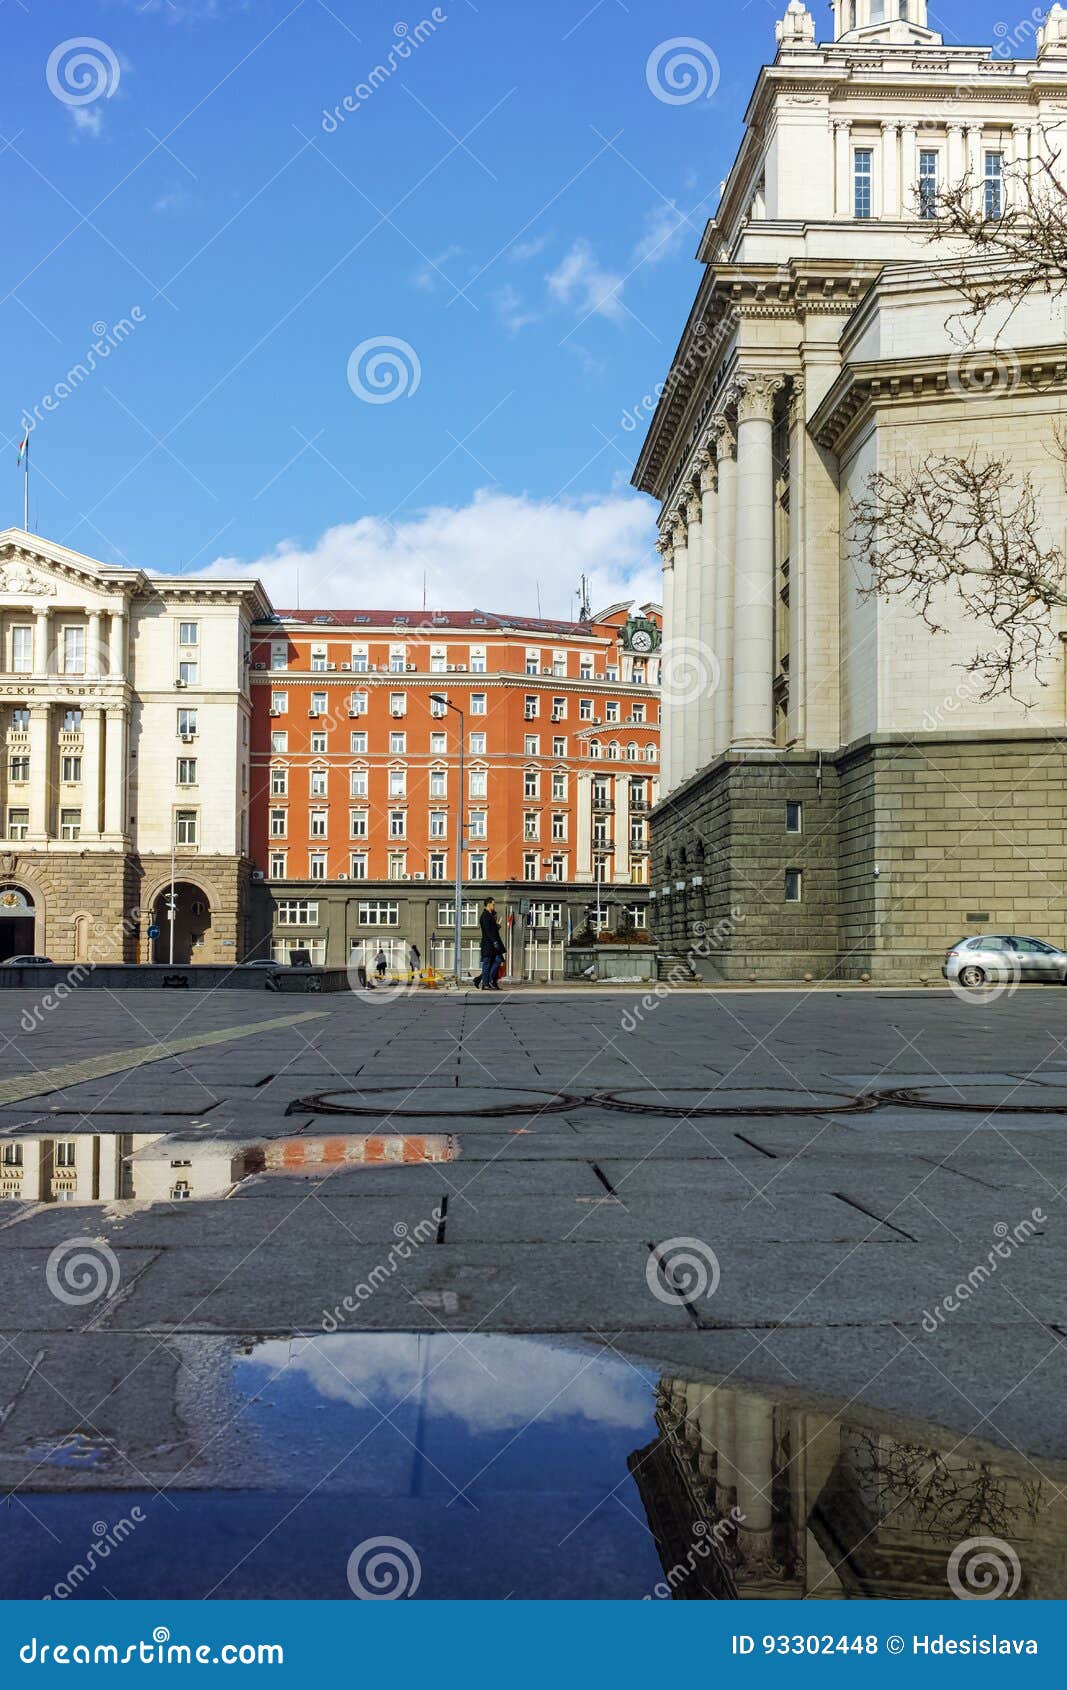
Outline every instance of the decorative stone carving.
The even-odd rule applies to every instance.
[[[718,480],[717,465],[714,453],[706,446],[698,455],[698,463],[700,467],[700,487],[701,493],[717,491]]]
[[[790,0],[784,18],[776,22],[776,39],[780,46],[791,47],[807,47],[815,45],[816,33],[815,20],[801,0]]]
[[[1067,57],[1067,10],[1057,1],[1050,10],[1044,22],[1037,31],[1037,56],[1039,60],[1049,57]]]
[[[709,443],[717,463],[721,463],[723,459],[732,459],[736,457],[737,442],[735,429],[726,416],[720,416],[712,422],[709,432]]]
[[[702,519],[702,507],[699,495],[695,492],[686,500],[686,520],[690,525],[700,523]]]
[[[32,598],[55,597],[58,590],[54,583],[33,574],[21,560],[0,563],[0,592],[7,592]]]
[[[736,379],[735,388],[737,395],[738,417],[741,423],[752,420],[772,421],[775,398],[785,387],[785,379],[780,375],[769,372],[741,372]]]
[[[805,381],[803,375],[797,375],[792,378],[788,404],[788,421],[790,429],[804,423],[805,419],[804,399],[805,389]]]

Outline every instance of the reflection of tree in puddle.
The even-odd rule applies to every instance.
[[[656,1391],[657,1438],[629,1459],[665,1573],[665,1586],[675,1598],[941,1598],[949,1595],[946,1566],[954,1548],[970,1537],[996,1537],[1013,1546],[1023,1562],[1019,1597],[1061,1597],[1067,1589],[1062,1548],[1067,1518],[1060,1485],[1025,1458],[1003,1455],[950,1433],[893,1432],[859,1409],[854,1417],[773,1399],[751,1390],[664,1377]]]

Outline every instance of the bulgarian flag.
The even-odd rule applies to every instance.
[[[22,465],[24,458],[28,455],[29,437],[28,431],[19,444],[17,465]]]

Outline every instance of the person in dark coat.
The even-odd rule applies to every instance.
[[[416,943],[412,942],[409,948],[409,954],[408,958],[409,968],[409,973],[413,978],[419,974],[421,970],[421,953]]]
[[[481,973],[477,988],[484,990],[500,990],[496,982],[496,975],[499,970],[500,960],[504,957],[505,949],[501,936],[499,920],[495,911],[495,899],[487,897],[480,918],[481,942],[480,949]]]
[[[387,968],[387,959],[383,949],[379,948],[375,961],[375,967],[377,976],[379,980],[384,980]]]

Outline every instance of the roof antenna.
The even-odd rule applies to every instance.
[[[537,608],[538,618],[542,619],[542,612],[539,580],[535,584],[536,590]]]
[[[426,571],[424,568],[423,577],[423,584],[422,607],[424,614],[427,608],[427,576]]]
[[[579,606],[578,613],[578,621],[585,622],[591,621],[591,606],[589,596],[589,582],[586,574],[581,574],[578,591]]]

